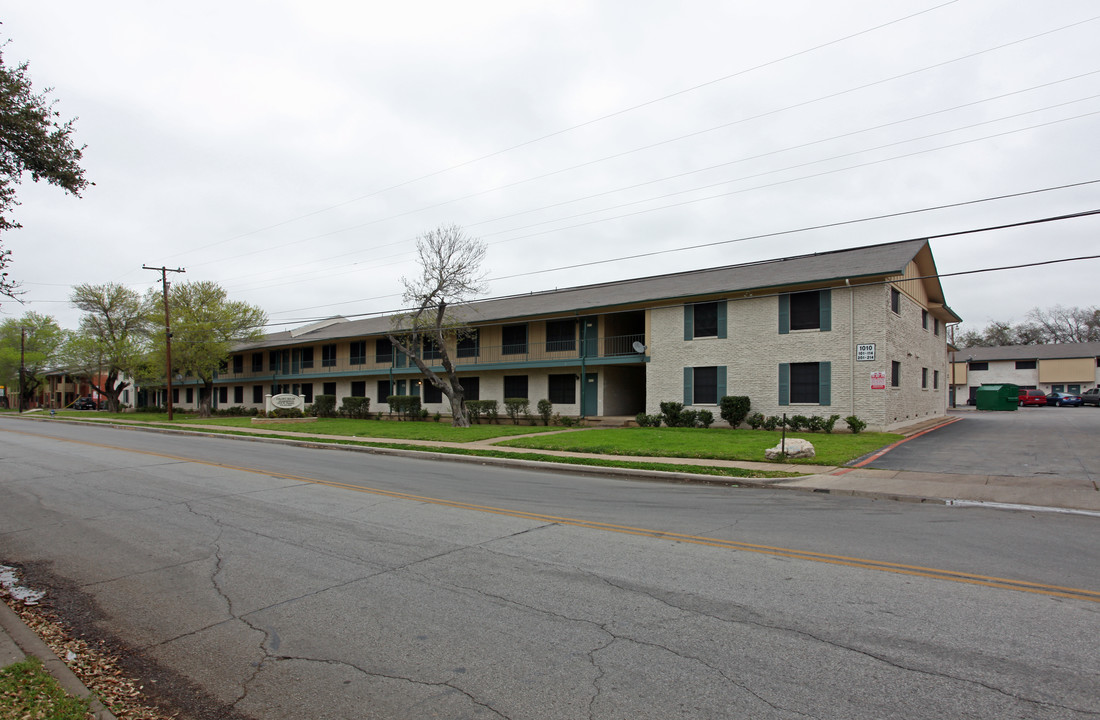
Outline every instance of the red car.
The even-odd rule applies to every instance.
[[[1045,406],[1047,402],[1046,392],[1038,389],[1025,389],[1021,388],[1019,391],[1019,406]]]

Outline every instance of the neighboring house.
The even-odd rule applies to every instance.
[[[1048,393],[1057,391],[1079,394],[1100,384],[1100,342],[1039,345],[1027,345],[963,348],[952,353],[953,372],[952,387],[956,402],[973,404],[977,389],[984,384],[1014,384],[1027,389],[1036,388]]]
[[[539,399],[550,399],[557,414],[577,416],[632,416],[640,412],[656,414],[662,401],[677,401],[718,415],[717,404],[723,395],[748,395],[754,410],[765,414],[857,415],[874,428],[889,428],[944,414],[948,403],[946,324],[961,321],[945,303],[928,241],[916,240],[471,302],[455,311],[474,331],[451,349],[469,399],[529,398],[532,410]],[[388,395],[420,395],[429,412],[450,412],[446,401],[386,339],[390,318],[351,320],[335,318],[238,346],[215,383],[215,406],[263,407],[265,394],[303,394],[308,405],[318,394],[370,397],[372,411],[386,411]],[[174,404],[185,409],[198,406],[199,387],[186,381],[174,390]],[[427,358],[438,351],[425,346]]]
[[[58,409],[68,407],[80,397],[91,397],[100,402],[103,398],[92,386],[92,382],[101,385],[106,382],[106,374],[91,378],[84,376],[70,374],[64,370],[55,370],[45,374],[46,382],[39,390],[35,401],[37,407]],[[120,396],[120,402],[127,405],[131,404],[130,400],[131,394],[129,389],[125,389]]]

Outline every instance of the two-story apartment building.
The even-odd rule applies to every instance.
[[[857,415],[875,428],[887,428],[945,413],[948,387],[946,325],[960,320],[945,303],[928,241],[915,240],[513,296],[470,303],[455,310],[473,331],[450,348],[469,399],[550,399],[557,414],[579,416],[632,416],[639,412],[657,413],[661,401],[682,401],[689,407],[714,410],[723,395],[749,395],[753,410],[766,414]],[[263,407],[265,395],[286,392],[303,395],[309,404],[317,394],[369,397],[372,410],[385,411],[388,395],[420,394],[428,411],[450,412],[446,401],[388,341],[389,317],[355,320],[333,318],[238,347],[215,385],[215,404]],[[198,388],[184,384],[175,400],[183,407],[199,402]]]

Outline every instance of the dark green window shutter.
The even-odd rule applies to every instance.
[[[778,404],[782,406],[789,405],[790,369],[788,363],[781,363],[779,367],[778,392]]]
[[[684,340],[692,340],[694,336],[693,322],[694,314],[694,307],[691,305],[684,305]]]
[[[717,318],[718,324],[717,333],[717,337],[721,339],[727,338],[727,301],[718,301],[717,306]]]
[[[789,334],[790,326],[790,298],[788,294],[778,296],[779,306],[779,334]]]
[[[716,394],[720,405],[722,399],[726,394],[727,370],[727,366],[717,366],[717,390]]]
[[[684,406],[691,405],[693,402],[693,367],[684,367]]]
[[[819,327],[820,331],[831,331],[831,320],[832,316],[831,303],[831,289],[825,289],[820,291],[819,296]]]
[[[819,362],[819,404],[827,406],[831,404],[831,362]]]

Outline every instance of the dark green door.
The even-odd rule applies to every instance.
[[[599,355],[598,348],[598,316],[581,318],[582,356],[587,357],[595,357]]]
[[[598,415],[598,374],[594,373],[586,373],[582,379],[582,416],[590,417]]]

